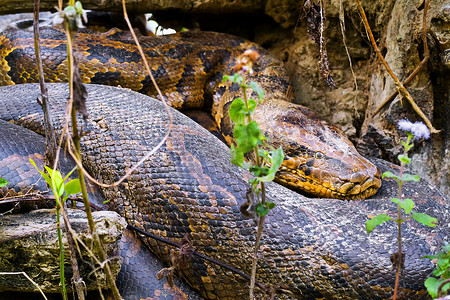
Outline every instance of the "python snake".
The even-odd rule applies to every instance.
[[[267,51],[252,43],[229,35],[207,32],[187,32],[172,36],[142,37],[140,42],[152,68],[152,73],[168,102],[174,109],[205,109],[211,112],[221,132],[230,144],[233,126],[227,113],[231,101],[239,95],[239,85],[221,84],[222,75],[231,73],[236,57],[247,49],[254,49],[262,54],[250,79],[258,83],[266,91],[265,100],[258,105],[253,117],[274,146],[282,145],[287,157],[277,175],[277,182],[319,197],[351,199],[371,197],[381,185],[380,174],[375,166],[360,155],[342,131],[321,119],[303,106],[292,104],[292,89],[281,62],[268,55]],[[151,96],[157,95],[149,76],[145,74],[140,55],[128,34],[118,30],[112,30],[103,34],[88,32],[76,33],[74,49],[78,61],[83,82],[123,86]],[[30,32],[11,27],[0,38],[1,85],[37,82],[37,71],[34,61],[33,36]],[[55,28],[43,28],[41,34],[42,56],[46,80],[52,82],[67,82],[65,33]]]
[[[254,239],[255,224],[253,220],[244,218],[239,210],[239,205],[245,202],[248,174],[230,164],[228,150],[206,131],[179,113],[174,112],[174,126],[171,136],[159,152],[131,175],[123,186],[102,190],[112,206],[132,224],[145,230],[180,243],[186,232],[190,235],[195,249],[249,273]],[[338,200],[305,198],[275,184],[268,184],[268,201],[277,203],[275,210],[268,216],[258,269],[258,280],[264,283],[280,284],[291,293],[284,297],[295,299],[377,299],[388,298],[392,292],[393,276],[390,270],[389,253],[393,246],[391,229],[380,229],[380,234],[367,236],[360,227],[370,214],[385,212],[390,209],[386,199],[344,201]],[[89,115],[82,143],[85,165],[97,179],[110,182],[118,178],[156,144],[167,129],[168,119],[161,104],[143,95],[108,87],[88,86],[89,97],[88,106]],[[216,266],[195,258],[179,272],[207,299],[241,299],[248,294],[248,283]],[[411,251],[405,263],[407,276],[402,284],[412,297],[424,288],[420,284],[432,269],[431,264],[417,258],[436,250],[448,236],[444,230],[429,229],[407,223],[405,227],[405,248]],[[34,100],[40,94],[36,85],[17,85],[0,89],[0,117],[39,131],[42,131],[42,114],[39,106]],[[51,110],[55,117],[56,129],[60,130],[65,121],[64,102],[68,95],[66,86],[50,85]],[[445,199],[435,194],[432,198],[417,204],[420,211],[432,211],[444,225],[449,222],[449,216],[441,212],[449,207]],[[146,244],[164,261],[170,262],[170,248],[156,241],[145,239]],[[3,63],[5,78],[14,73],[6,65],[6,58]],[[293,124],[304,120],[286,116],[286,123]],[[234,87],[221,86],[224,96]],[[314,119],[315,124],[324,124],[320,120]],[[0,53],[5,53],[3,43]],[[301,148],[306,152],[312,150]]]

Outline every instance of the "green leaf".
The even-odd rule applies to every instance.
[[[439,287],[446,279],[444,278],[438,279],[433,277],[429,277],[424,283],[426,287],[428,292],[433,299],[436,298],[437,298],[437,294]],[[448,283],[444,285],[444,287],[440,290],[445,294],[450,288],[450,283]]]
[[[449,258],[445,258],[438,260],[437,265],[440,268],[444,270],[448,269],[449,267]]]
[[[77,178],[78,179],[74,179],[65,184],[64,189],[66,194],[63,200],[63,203],[70,195],[74,194],[77,194],[81,192],[81,188],[79,179]]]
[[[283,149],[280,146],[279,148],[273,151],[271,157],[271,165],[268,174],[262,177],[258,177],[259,181],[264,182],[272,181],[274,178],[284,159]]]
[[[433,277],[429,277],[425,282],[424,284],[427,289],[428,292],[433,299],[436,298],[437,298],[437,293],[439,285],[438,284],[438,279],[437,279]]]
[[[266,213],[268,213],[270,209],[265,205],[261,203],[258,203],[256,206],[255,210],[259,217],[263,217],[264,216],[268,214]]]
[[[64,177],[63,182],[66,182],[67,180],[70,176],[77,168],[78,167],[75,167]]]
[[[222,81],[222,82],[226,82],[228,80],[234,83],[240,84],[244,81],[243,80],[242,76],[237,73],[236,73],[232,75],[224,75]]]
[[[235,73],[232,78],[232,82],[239,84],[239,85],[243,83],[243,77],[237,73]]]
[[[44,172],[39,169],[36,165],[34,161],[30,158],[29,160],[32,165],[34,166],[44,179],[46,182],[50,187],[52,186],[52,182],[49,176]]]
[[[236,98],[232,103],[230,106],[229,113],[230,118],[236,125],[240,125],[245,123],[245,120],[247,112],[244,101],[240,98]]]
[[[264,96],[264,91],[256,82],[252,81],[251,81],[249,86],[251,87],[253,91],[255,91],[258,95],[258,99],[261,100]]]
[[[250,124],[244,125],[239,124],[235,126],[234,131],[234,137],[239,149],[243,153],[247,153],[251,151],[257,144],[260,133],[260,130],[257,123],[253,120]]]
[[[6,186],[8,183],[8,181],[2,178],[0,178],[0,187]]]
[[[427,255],[420,258],[423,258],[421,259],[427,258],[432,260],[433,259],[439,259],[439,256],[437,255]]]
[[[275,203],[268,202],[264,204],[262,203],[258,203],[255,208],[257,213],[259,217],[262,217],[268,214],[269,211],[275,207]]]
[[[63,10],[66,15],[76,15],[76,10],[74,6],[68,6]]]
[[[435,269],[432,273],[433,275],[437,277],[441,277],[445,272],[446,271],[442,269],[438,267],[438,268]]]
[[[446,294],[449,289],[450,291],[450,283],[446,283],[448,284],[445,284],[443,288],[441,289],[444,294]],[[439,283],[440,286],[443,282],[444,280],[445,279],[441,279]]]
[[[244,156],[242,152],[240,149],[235,147],[235,145],[231,145],[231,163],[233,163],[235,165],[242,167],[244,160]]]
[[[418,213],[414,212],[412,215],[413,218],[420,223],[427,226],[431,227],[435,227],[437,224],[437,219],[430,216],[424,213]]]
[[[258,190],[260,189],[257,189],[257,187],[259,183],[259,181],[255,178],[250,180],[249,181],[249,185],[250,183],[253,187],[255,193],[256,193],[260,192]]]
[[[389,178],[393,178],[397,180],[400,178],[396,175],[389,171],[388,171],[386,173],[385,171],[382,175],[382,178],[388,177]]]
[[[47,166],[44,166],[44,167],[47,171],[51,178],[54,179],[56,184],[59,184],[64,181],[63,180],[61,173],[57,170],[54,170]]]
[[[412,199],[406,198],[404,201],[404,203],[400,205],[405,211],[405,215],[406,214],[412,213],[411,212],[415,205]]]
[[[408,140],[406,142],[402,141],[401,142],[407,153],[414,145],[414,143],[410,143],[411,140],[413,139],[414,135],[413,135],[409,132],[407,132],[408,136]]]
[[[261,158],[265,159],[269,159],[270,155],[270,154],[267,150],[262,148],[258,148],[258,153],[260,157]]]
[[[279,148],[273,151],[272,156],[272,165],[275,166],[276,170],[278,170],[284,160],[284,155],[282,147],[280,146]]]
[[[436,257],[434,258],[440,259],[444,259],[448,257],[447,253],[445,252],[440,252],[435,255]]]
[[[371,219],[367,221],[366,222],[366,230],[368,234],[377,226],[380,225],[385,222],[391,220],[391,217],[386,214],[380,214]]]
[[[64,182],[61,174],[58,170],[54,170],[47,166],[44,166],[47,171],[50,174],[51,182],[50,186],[55,194],[55,191],[59,197],[63,195],[64,191]],[[54,182],[56,186],[53,186],[53,182]]]
[[[450,251],[450,243],[445,243],[445,245],[443,247],[444,251],[448,251],[446,252]]]
[[[248,170],[248,168],[249,170],[251,166],[253,166],[252,162],[244,161],[241,166],[243,168]]]
[[[397,198],[392,198],[391,201],[397,204],[402,208],[405,210],[405,214],[409,214],[412,210],[413,209],[415,204],[414,203],[411,199],[406,199],[403,201]]]
[[[408,181],[413,181],[417,182],[420,181],[420,177],[417,175],[413,175],[405,173],[405,174],[402,175],[402,179],[401,180],[405,182]]]
[[[407,154],[405,155],[398,155],[398,159],[402,162],[406,164],[408,164],[412,161],[411,160],[407,155]]]
[[[400,205],[402,202],[399,198],[391,198],[390,200],[395,203]]]
[[[249,171],[253,173],[258,178],[259,182],[260,176],[264,176],[268,174],[269,172],[269,167],[265,166],[256,166],[252,165],[249,169]]]
[[[257,102],[253,99],[249,99],[248,101],[249,111],[252,112],[253,112],[257,105]]]

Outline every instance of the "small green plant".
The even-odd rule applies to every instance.
[[[425,285],[429,294],[433,299],[438,297],[442,297],[443,295],[447,295],[448,290],[450,290],[450,243],[446,243],[443,247],[443,251],[435,255],[431,255],[422,257],[423,258],[428,258],[436,261],[436,268],[432,274],[438,278],[430,277],[425,281]]]
[[[66,183],[65,183],[75,169],[74,169],[67,175],[63,178],[60,172],[52,169],[45,165],[45,169],[48,173],[48,174],[38,168],[35,163],[31,158],[30,160],[31,164],[36,168],[51,189],[56,200],[56,207],[57,229],[58,239],[60,251],[60,280],[63,298],[64,299],[68,299],[67,294],[64,275],[64,248],[62,240],[62,233],[60,219],[60,210],[65,201],[67,200],[70,195],[77,194],[81,192],[81,188],[79,179],[73,179]]]
[[[54,170],[47,166],[44,167],[48,174],[38,168],[35,163],[31,158],[30,160],[31,164],[35,167],[44,179],[51,189],[57,201],[57,205],[62,205],[66,201],[70,195],[77,194],[81,192],[80,184],[78,179],[73,179],[66,183],[65,183],[70,176],[75,170],[74,169],[68,174],[63,178],[61,173],[57,170]]]
[[[252,66],[259,56],[257,52],[253,50],[248,50],[238,57],[234,71],[234,75],[230,76],[225,75],[222,81],[228,80],[235,84],[239,85],[243,93],[243,98],[236,98],[230,106],[229,115],[234,124],[234,129],[233,133],[236,145],[231,145],[231,162],[234,164],[250,171],[256,177],[248,182],[251,184],[251,195],[256,195],[256,200],[255,211],[259,218],[258,228],[254,254],[252,265],[252,269],[249,298],[254,299],[253,295],[254,291],[256,272],[257,255],[260,241],[264,225],[264,219],[268,212],[275,207],[275,203],[266,201],[264,183],[273,180],[284,159],[284,155],[281,147],[276,149],[267,144],[267,139],[261,131],[256,121],[252,120],[252,114],[259,103],[254,99],[249,99],[247,94],[250,90],[257,93],[259,102],[263,99],[264,93],[262,89],[257,83],[252,81],[247,84],[246,75],[252,73]],[[253,156],[254,162],[245,162],[245,155]],[[253,202],[255,197],[248,197],[247,202]],[[248,207],[253,205],[255,203],[249,203]]]
[[[398,252],[394,253],[391,258],[393,265],[397,268],[395,286],[393,299],[395,300],[397,296],[400,269],[402,268],[404,260],[404,254],[402,253],[401,234],[401,224],[411,219],[414,219],[420,223],[430,227],[433,227],[437,225],[437,219],[423,213],[413,212],[413,210],[415,205],[412,199],[407,198],[402,201],[402,187],[405,182],[410,181],[419,181],[420,177],[417,175],[413,175],[404,173],[405,164],[409,164],[412,160],[408,156],[408,152],[413,146],[413,140],[421,138],[429,139],[430,133],[425,125],[420,122],[412,123],[407,120],[401,120],[398,128],[407,132],[407,140],[401,142],[404,148],[404,153],[397,158],[401,161],[400,174],[396,175],[391,172],[387,172],[383,173],[382,178],[392,178],[397,182],[399,187],[398,192],[398,198],[391,198],[390,200],[398,205],[398,214],[397,219],[386,214],[379,214],[366,222],[366,230],[368,234],[377,226],[387,221],[392,220],[398,224]],[[405,218],[402,214],[402,208],[404,210]]]
[[[284,156],[282,148],[275,149],[267,144],[267,139],[261,131],[256,121],[252,120],[251,116],[258,104],[255,99],[248,99],[247,93],[250,89],[258,94],[258,100],[262,100],[264,96],[264,92],[260,86],[255,82],[246,83],[245,73],[252,73],[251,65],[259,56],[254,50],[247,50],[243,55],[238,58],[235,70],[236,73],[232,76],[224,75],[223,80],[228,80],[239,85],[243,92],[243,98],[236,98],[232,103],[229,110],[229,115],[234,124],[234,129],[233,134],[235,139],[236,145],[231,145],[231,162],[236,165],[248,170],[256,177],[249,182],[258,198],[261,192],[261,183],[272,181],[276,173],[283,162]],[[260,202],[256,205],[256,211],[259,217],[265,216],[275,205],[274,203],[266,203],[263,197]],[[253,155],[255,162],[246,162],[243,156],[249,153]]]
[[[0,187],[6,186],[8,183],[8,181],[2,178],[0,178]]]

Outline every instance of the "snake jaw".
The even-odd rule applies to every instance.
[[[317,197],[345,199],[362,199],[370,197],[375,194],[378,189],[381,185],[381,173],[377,167],[364,159],[366,168],[364,170],[353,167],[354,168],[340,166],[341,177],[337,174],[333,174],[333,166],[326,162],[312,159],[307,162],[304,158],[292,158],[287,156],[280,169],[277,174],[276,182],[291,188],[299,190]],[[344,168],[348,172],[342,172]],[[350,176],[342,176],[347,173]]]

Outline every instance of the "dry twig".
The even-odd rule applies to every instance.
[[[158,86],[152,74],[147,60],[137,37],[134,31],[130,22],[126,11],[126,7],[125,0],[122,0],[124,16],[129,28],[143,61],[147,72],[151,79],[166,110],[169,117],[169,123],[168,128],[165,135],[157,145],[152,149],[140,160],[127,171],[120,179],[115,182],[107,184],[102,182],[98,181],[89,174],[84,168],[80,159],[77,158],[72,150],[73,142],[72,140],[68,140],[70,146],[68,151],[75,161],[77,165],[83,172],[84,176],[88,178],[92,182],[99,186],[106,188],[118,186],[120,184],[151,156],[158,151],[161,147],[166,141],[171,132],[173,124],[173,117],[169,106],[166,101],[164,96]]]
[[[44,73],[40,54],[39,23],[39,12],[40,0],[34,0],[33,20],[34,44],[36,61],[38,74],[41,93],[41,100],[40,104],[43,110],[44,114],[44,123],[46,134],[46,147],[44,157],[44,165],[52,165],[55,167],[52,169],[56,169],[57,163],[55,159],[56,155],[56,135],[52,123],[52,119],[49,108],[48,103],[48,96],[47,89],[45,85],[44,77]]]
[[[403,85],[398,79],[390,67],[385,60],[378,48],[370,27],[366,16],[360,0],[356,0],[357,2],[360,13],[366,30],[372,45],[378,57],[385,67],[388,73],[394,81],[398,91],[402,96],[406,98],[418,115],[422,118],[429,129],[431,133],[438,133],[439,131],[434,128],[430,121],[421,110],[414,101],[412,97]]]
[[[47,300],[47,298],[42,290],[36,282],[31,279],[26,272],[0,272],[0,275],[22,275],[26,277],[39,291],[42,294],[43,298]]]
[[[426,31],[427,33],[426,26],[426,17],[429,5],[430,0],[426,0],[424,5],[423,20],[423,32],[422,36],[424,48],[424,58],[411,74],[407,77],[403,83],[403,85],[405,85],[409,83],[419,72],[426,64],[430,58],[427,44]],[[381,105],[377,108],[373,114],[373,116],[377,115],[385,105],[391,101],[398,95],[398,91],[396,90],[387,98],[385,99]]]

